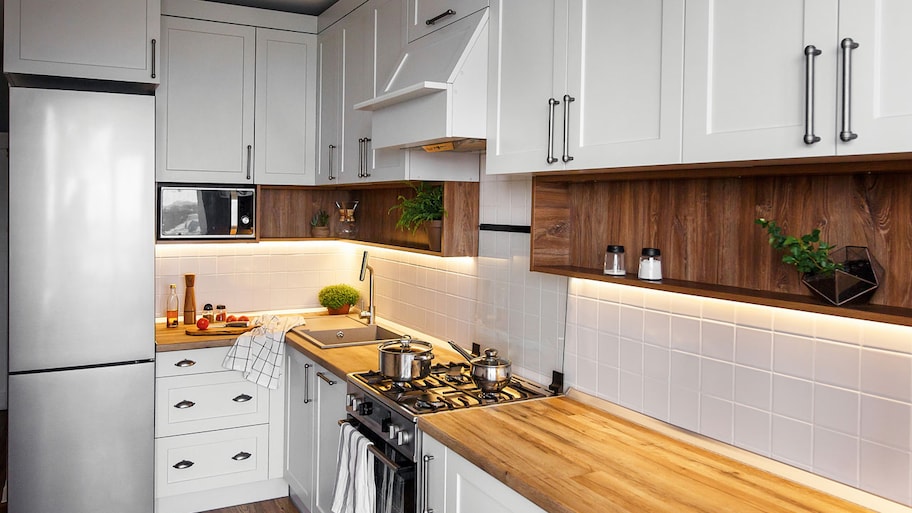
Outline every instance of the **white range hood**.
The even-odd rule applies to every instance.
[[[372,111],[372,147],[377,148],[410,148],[430,145],[437,151],[448,148],[446,142],[456,142],[455,147],[473,148],[477,152],[486,134],[487,57],[488,47],[488,9],[485,8],[449,25],[420,38],[406,46],[399,59],[397,69],[381,94],[373,99],[356,104],[354,109]],[[473,145],[459,145],[465,139],[475,140]]]

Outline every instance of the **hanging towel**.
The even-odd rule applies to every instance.
[[[222,364],[223,368],[241,371],[247,380],[270,389],[277,389],[282,372],[285,350],[285,333],[294,327],[305,323],[304,318],[299,316],[281,317],[272,315],[261,317],[255,321],[259,326],[239,336],[228,352]]]
[[[331,513],[376,513],[376,485],[374,479],[374,457],[367,448],[373,443],[348,423],[342,425],[340,436],[337,470],[337,477],[333,493],[333,500],[331,508]]]

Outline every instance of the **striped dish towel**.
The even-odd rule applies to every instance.
[[[294,327],[305,323],[304,318],[300,316],[281,317],[273,315],[264,316],[256,320],[261,325],[239,336],[235,343],[229,350],[222,364],[223,368],[241,371],[247,380],[270,389],[277,389],[282,372],[285,350],[285,334]]]

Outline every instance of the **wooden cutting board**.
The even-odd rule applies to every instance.
[[[192,336],[227,335],[239,335],[251,330],[256,327],[256,325],[252,325],[245,327],[237,327],[215,326],[211,325],[205,330],[201,330],[194,326],[185,328],[185,333]]]

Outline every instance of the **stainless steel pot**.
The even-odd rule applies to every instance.
[[[380,371],[383,376],[399,382],[405,382],[426,377],[430,374],[431,361],[434,357],[432,352],[433,346],[428,342],[412,340],[406,336],[399,340],[393,340],[382,343],[379,347],[379,363]]]
[[[492,348],[484,349],[484,356],[474,357],[464,349],[451,341],[447,341],[455,350],[468,360],[471,365],[470,375],[475,383],[483,393],[495,393],[500,391],[510,383],[511,373],[511,362],[506,359],[499,358],[497,350]]]

